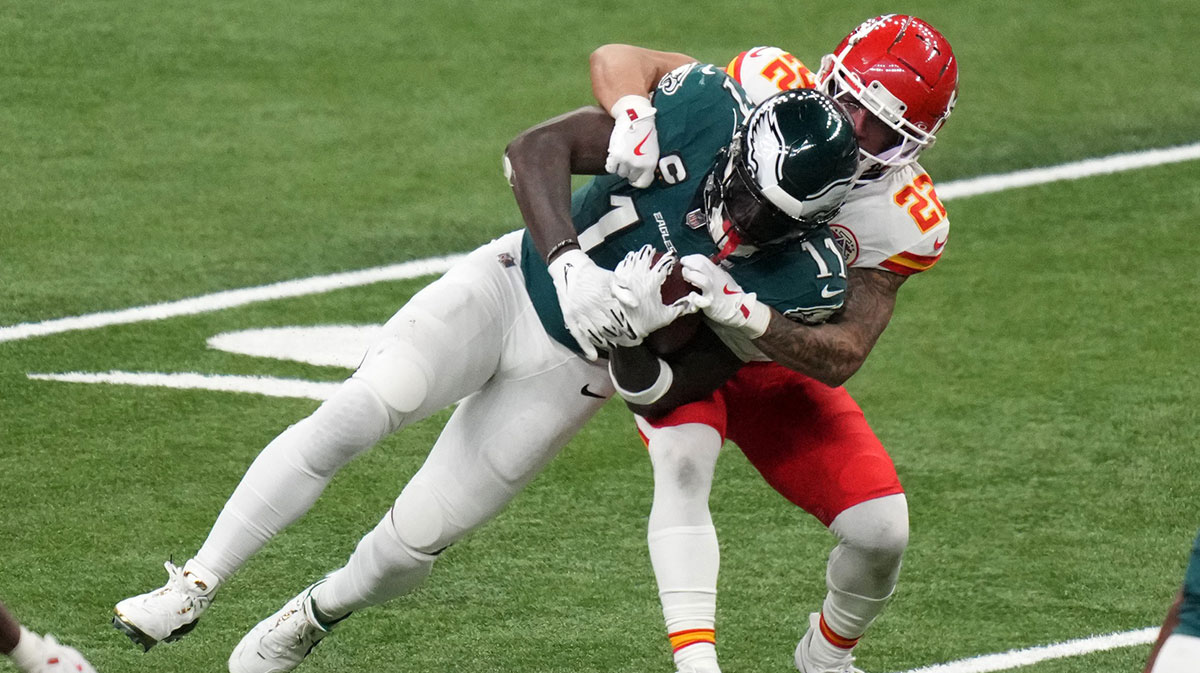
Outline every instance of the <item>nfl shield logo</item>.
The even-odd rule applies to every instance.
[[[687,213],[685,217],[685,225],[694,230],[704,227],[707,223],[707,219],[704,215],[702,209],[696,209]]]

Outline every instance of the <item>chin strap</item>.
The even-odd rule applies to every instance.
[[[733,253],[742,243],[740,235],[733,229],[729,220],[723,220],[724,235],[716,242],[720,249],[716,255],[711,258],[714,263],[718,263]]]

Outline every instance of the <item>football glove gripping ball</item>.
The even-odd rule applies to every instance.
[[[688,255],[680,259],[684,279],[699,289],[701,294],[692,293],[689,297],[692,304],[703,310],[705,316],[716,323],[736,329],[753,340],[765,334],[771,315],[770,307],[756,299],[756,293],[744,291],[727,271],[718,266],[703,255]]]
[[[613,272],[600,268],[582,250],[572,249],[558,255],[548,266],[554,285],[566,327],[581,349],[588,360],[594,361],[598,356],[597,347],[607,347],[611,340],[633,336],[621,304],[614,294],[615,285]]]
[[[605,171],[627,179],[635,188],[646,188],[653,182],[660,152],[655,121],[656,110],[645,96],[627,95],[619,98],[610,111],[615,121],[613,130],[610,136]]]
[[[629,252],[614,270],[615,293],[620,298],[624,314],[628,322],[629,336],[613,339],[613,343],[619,346],[637,346],[647,336],[671,323],[684,314],[693,313],[697,310],[687,296],[666,305],[662,299],[662,287],[678,260],[672,255],[663,255],[656,260],[657,251],[650,245],[646,245],[638,250]]]

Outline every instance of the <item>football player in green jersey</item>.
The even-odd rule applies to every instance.
[[[689,308],[686,301],[668,306],[661,301],[658,284],[674,258],[657,261],[640,251],[649,244],[661,251],[720,255],[750,291],[773,270],[789,273],[793,284],[762,284],[763,299],[737,289],[732,300],[815,321],[840,305],[845,280],[824,223],[842,203],[856,168],[857,145],[846,116],[820,93],[785,94],[744,122],[748,109],[739,87],[714,67],[697,65],[680,69],[658,87],[664,170],[660,185],[637,192],[618,177],[598,177],[571,198],[570,174],[602,175],[613,121],[602,109],[586,108],[555,118],[521,134],[506,152],[505,168],[528,226],[483,246],[414,297],[391,318],[355,374],[310,416],[282,432],[255,460],[223,509],[202,548],[182,568],[166,563],[170,581],[159,589],[119,602],[113,624],[146,648],[188,634],[223,582],[273,536],[308,510],[337,470],[384,437],[460,400],[429,455],[377,526],[362,539],[346,565],[308,587],[244,636],[229,659],[231,673],[288,671],[296,668],[333,625],[355,611],[407,593],[423,582],[442,551],[496,515],[553,457],[614,391],[605,364],[594,358],[616,343],[635,348],[641,339]]]
[[[1144,673],[1186,673],[1200,670],[1200,532],[1195,539],[1182,586],[1169,611],[1147,661]]]

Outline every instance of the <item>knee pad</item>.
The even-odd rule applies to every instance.
[[[269,444],[266,449],[282,456],[292,465],[311,475],[329,478],[339,469],[388,434],[393,426],[392,414],[376,393],[368,385],[350,378],[311,415],[290,427]]]
[[[830,555],[826,579],[828,589],[870,598],[874,600],[883,598],[890,594],[896,583],[908,537],[908,521],[906,499],[902,493],[863,502],[844,511],[835,519],[830,528],[841,540]]]
[[[383,340],[369,351],[362,364],[352,377],[366,384],[393,410],[400,413],[411,413],[423,404],[429,392],[431,372],[425,357],[407,341],[394,337]]]
[[[648,447],[654,470],[656,482],[669,484],[684,492],[707,491],[711,486],[715,465],[722,443],[719,433],[709,426],[701,424],[686,424],[681,426],[656,429],[649,439]]]
[[[830,530],[839,537],[841,544],[872,556],[901,556],[907,546],[909,534],[907,505],[905,496],[901,493],[866,501],[845,510],[831,523]]]
[[[418,481],[411,481],[396,500],[389,517],[393,534],[400,542],[415,551],[432,556],[438,554],[459,538],[453,534],[454,527],[449,524],[445,507],[433,489]]]

